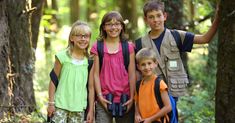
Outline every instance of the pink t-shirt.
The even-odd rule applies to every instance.
[[[108,50],[106,46],[106,44],[104,41],[104,51],[102,67],[100,73],[100,81],[102,93],[104,96],[108,94],[108,93],[112,93],[114,96],[114,102],[119,104],[121,95],[122,93],[130,95],[130,88],[129,84],[128,73],[125,68],[124,61],[122,53],[122,47],[120,42],[119,44],[119,48],[117,52],[115,53],[108,53]],[[97,41],[92,47],[90,52],[93,54],[98,55],[97,48]],[[134,46],[132,43],[128,42],[129,46],[128,44],[129,52],[130,54],[134,52]]]

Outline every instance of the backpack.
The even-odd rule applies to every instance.
[[[130,60],[129,62],[129,53],[128,42],[126,41],[121,41],[122,49],[122,53],[123,55],[125,68],[128,73],[128,68]],[[104,49],[104,44],[103,40],[99,40],[101,41],[97,41],[97,48],[99,60],[100,71],[101,70],[103,61]]]
[[[176,104],[174,98],[168,93],[171,105],[172,110],[168,113],[167,112],[167,117],[164,117],[166,116],[160,118],[162,123],[164,123],[164,118],[165,120],[166,118],[167,123],[178,123],[177,113]],[[155,80],[154,90],[156,101],[157,99],[157,104],[159,105],[160,109],[162,109],[164,105],[162,101],[162,99],[160,93],[160,84],[161,78],[159,77],[158,76]],[[139,89],[141,81],[137,81],[136,86],[136,90],[137,94],[139,93]],[[168,122],[167,120],[168,118],[169,120]]]
[[[58,78],[54,70],[54,68],[53,68],[50,73],[49,75],[50,75],[51,80],[55,86],[57,89],[57,87],[59,83],[59,82]],[[89,104],[88,97],[89,99],[88,95],[89,97],[88,82],[89,80],[87,80],[86,88],[87,90],[87,106],[85,110],[84,116],[84,120],[86,120],[86,117],[88,113],[89,109]],[[91,67],[92,69],[93,61],[92,59],[88,59],[88,73],[90,73]],[[51,123],[52,121],[51,122],[51,117],[48,116],[47,118],[47,122]],[[89,79],[89,74],[88,75],[88,79]]]

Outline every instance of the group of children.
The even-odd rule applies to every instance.
[[[207,43],[211,40],[215,33],[218,26],[218,17],[216,16],[211,28],[203,35],[198,35],[180,30],[176,30],[180,37],[180,48],[174,38],[170,29],[166,28],[164,24],[166,20],[167,16],[164,10],[164,3],[154,0],[145,3],[143,10],[145,22],[152,29],[144,36],[136,40],[135,44],[128,42],[125,36],[125,25],[122,16],[116,11],[107,12],[103,17],[99,28],[100,32],[99,39],[92,46],[90,53],[94,60],[92,68],[88,71],[89,62],[89,58],[88,48],[91,37],[91,29],[86,23],[79,21],[75,22],[72,26],[68,41],[68,47],[55,55],[55,64],[53,70],[59,81],[57,87],[52,79],[49,85],[48,117],[52,117],[52,122],[59,123],[69,122],[78,123],[83,123],[86,118],[86,122],[92,123],[94,119],[98,123],[112,123],[114,117],[116,123],[153,123],[162,123],[161,118],[166,114],[171,111],[171,104],[168,94],[172,95],[176,102],[179,96],[183,96],[187,82],[186,74],[180,56],[180,52],[190,52],[194,43],[200,44]],[[161,78],[159,86],[160,90],[160,94],[164,106],[161,109],[155,99],[154,86],[154,81],[159,77]],[[136,90],[136,83],[137,79],[141,79],[138,93]],[[182,85],[174,84],[178,82]]]

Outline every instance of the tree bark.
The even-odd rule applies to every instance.
[[[36,46],[32,41],[32,30],[31,23],[33,23],[31,20],[31,15],[35,9],[31,7],[32,4],[30,0],[21,0],[17,1],[13,0],[0,0],[0,34],[0,66],[1,67],[0,72],[0,99],[1,97],[0,106],[0,118],[2,118],[4,113],[8,115],[13,115],[16,113],[29,113],[36,110],[36,105],[33,87],[33,83],[34,63],[35,62],[34,55],[33,45]],[[39,24],[38,20],[35,24]],[[32,28],[38,30],[38,26],[37,28]]]
[[[12,86],[12,85],[9,84],[7,79],[9,75],[8,72],[9,48],[9,30],[7,14],[6,9],[6,0],[1,0],[3,1],[0,1],[0,38],[0,69],[1,67],[0,72],[0,99],[1,97],[0,104],[0,120],[3,116],[3,113],[8,111],[8,109],[3,106],[8,106],[10,101],[10,96],[11,98],[12,93],[8,91],[8,88]]]
[[[228,0],[224,0],[221,4],[221,14],[220,12],[221,18],[219,30],[219,36],[218,55],[217,59],[218,63],[217,77],[216,94],[216,123],[231,123],[235,121],[235,105],[234,107],[235,101],[235,70],[235,18],[235,12],[234,8],[235,4],[235,1]]]

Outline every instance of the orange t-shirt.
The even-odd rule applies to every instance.
[[[138,96],[136,92],[135,97],[135,99],[138,104],[139,112],[142,118],[146,118],[150,117],[154,115],[158,112],[160,111],[160,109],[157,103],[157,101],[155,97],[154,86],[155,88],[155,82],[156,76],[153,76],[149,81],[145,82],[141,81],[139,89]],[[160,83],[160,93],[164,91],[167,91],[167,86],[163,80],[161,80]],[[157,119],[155,120],[160,121],[160,119]]]

